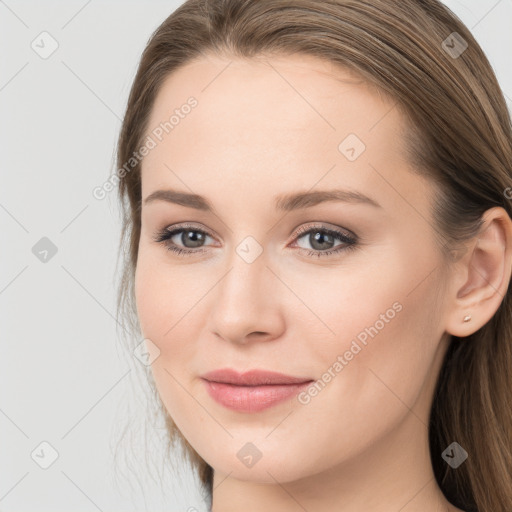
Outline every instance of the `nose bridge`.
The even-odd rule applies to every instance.
[[[266,266],[266,258],[261,254],[252,261],[244,259],[244,255],[240,256],[237,247],[229,259],[229,272],[219,285],[219,304],[222,302],[225,306],[234,307],[235,311],[239,309],[248,312],[260,303],[264,299],[266,284],[268,280],[269,269]]]
[[[227,272],[218,284],[217,291],[214,295],[211,318],[211,329],[223,338],[235,341],[243,341],[246,336],[252,332],[259,332],[272,333],[277,327],[275,321],[279,313],[275,293],[270,293],[272,284],[273,275],[267,267],[267,259],[260,245],[259,249],[253,240],[245,240],[235,247],[228,260]]]
[[[258,299],[259,297],[253,294],[260,292],[268,278],[269,269],[266,266],[268,262],[268,252],[264,250],[263,245],[253,235],[248,235],[240,239],[242,240],[232,247],[227,257],[227,263],[230,270],[225,279],[225,283],[222,285],[223,293],[229,301],[229,297],[239,298],[244,300],[251,299]]]

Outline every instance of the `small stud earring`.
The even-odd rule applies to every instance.
[[[471,321],[471,315],[467,315],[463,318],[463,322],[467,322]]]

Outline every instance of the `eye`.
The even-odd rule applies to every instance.
[[[170,230],[168,228],[156,233],[154,240],[157,242],[162,243],[170,250],[180,255],[186,255],[194,253],[206,252],[202,247],[207,238],[212,238],[209,233],[192,225],[182,225]],[[181,243],[184,247],[180,246]]]
[[[299,245],[299,249],[306,251],[308,256],[314,256],[318,257],[331,255],[331,254],[354,249],[357,247],[357,237],[350,232],[337,229],[328,228],[322,225],[305,227],[301,226],[297,231],[298,235],[295,240],[305,239],[306,244],[309,244],[310,248]],[[338,239],[338,244],[335,243]]]
[[[310,225],[306,227],[302,226],[298,229],[294,240],[298,241],[304,239],[310,248],[298,245],[299,251],[306,251],[308,256],[314,256],[318,257],[325,256],[356,248],[357,244],[357,237],[350,232],[326,227],[322,225]],[[156,233],[154,241],[164,244],[168,250],[183,256],[202,253],[208,251],[203,247],[208,238],[215,239],[207,231],[198,228],[193,225],[178,225],[172,229],[166,228]]]

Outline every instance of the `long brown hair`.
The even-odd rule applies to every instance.
[[[407,151],[414,171],[430,178],[438,186],[433,208],[441,249],[447,256],[464,241],[477,234],[483,213],[491,207],[502,206],[512,218],[511,203],[504,192],[512,183],[512,134],[510,114],[494,73],[483,51],[464,24],[446,7],[436,0],[187,0],[162,23],[152,35],[144,51],[130,93],[117,147],[117,166],[126,170],[119,174],[119,195],[122,205],[123,223],[120,244],[124,258],[118,298],[118,314],[135,329],[134,280],[140,232],[141,184],[139,161],[127,170],[126,163],[142,144],[151,108],[164,78],[184,64],[207,53],[222,55],[228,58],[300,54],[308,54],[347,68],[391,98],[410,123],[407,139]],[[478,331],[462,340],[452,339],[440,372],[433,400],[429,426],[430,453],[436,479],[448,501],[468,512],[510,512],[512,507],[512,307],[510,286],[494,317]],[[190,446],[167,415],[167,425],[170,443],[178,439],[210,495],[213,475],[212,469]],[[455,470],[445,463],[440,455],[455,440],[469,453],[468,459]]]

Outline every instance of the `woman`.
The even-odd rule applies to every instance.
[[[130,94],[118,144],[119,193],[124,209],[123,239],[126,255],[118,308],[136,317],[151,366],[151,375],[166,415],[170,445],[177,438],[201,479],[212,511],[456,511],[503,512],[512,510],[512,413],[509,392],[512,386],[512,325],[510,280],[512,264],[512,139],[510,115],[490,64],[466,27],[437,0],[328,0],[188,0],[160,25],[145,48]]]

